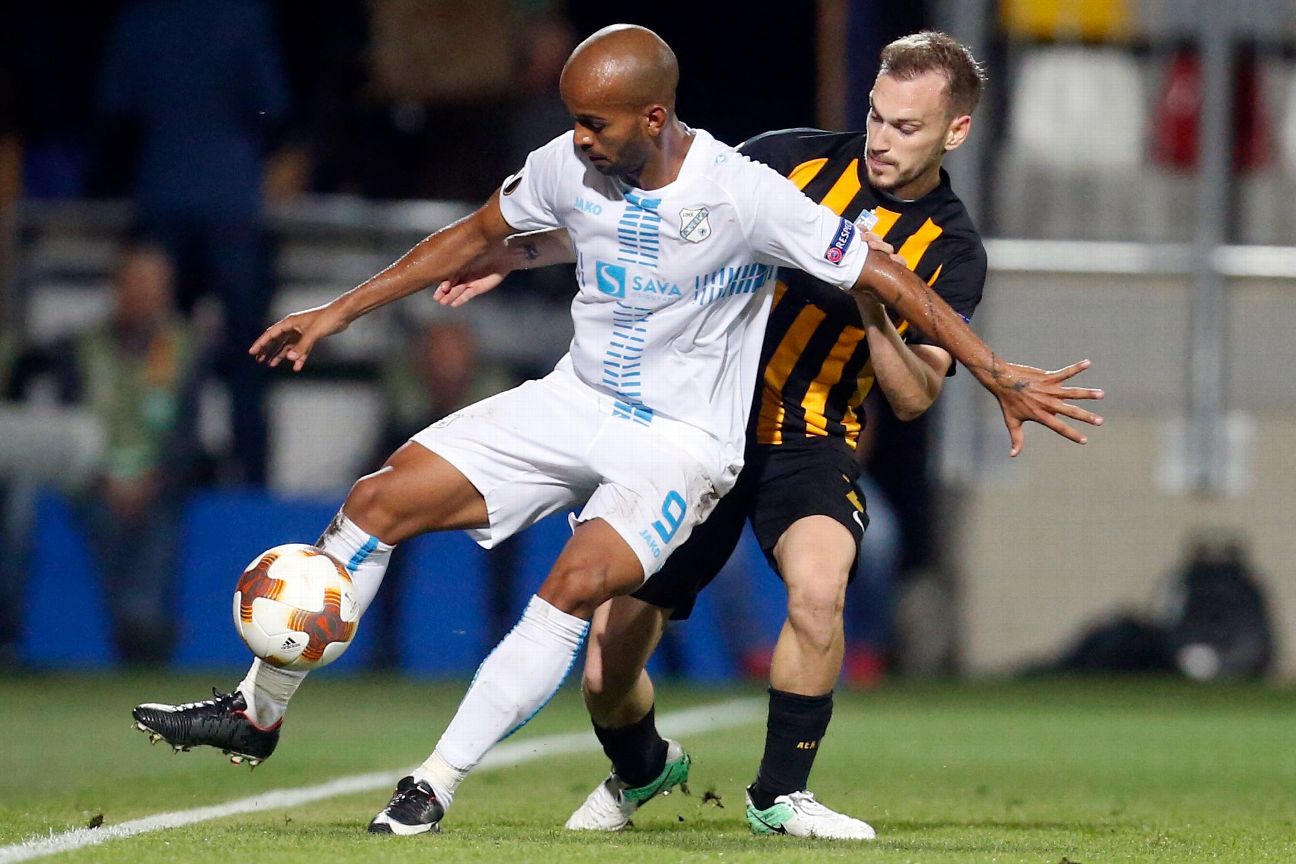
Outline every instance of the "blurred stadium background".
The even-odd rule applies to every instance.
[[[1296,437],[1296,207],[1296,4],[1289,0],[935,0],[923,3],[799,0],[704,13],[697,4],[518,0],[325,0],[308,4],[229,2],[211,8],[259,8],[270,25],[266,44],[248,49],[271,84],[249,135],[265,152],[252,179],[264,190],[265,255],[251,268],[269,317],[329,299],[387,264],[421,237],[463,214],[565,122],[553,90],[554,69],[580,35],[621,19],[654,27],[682,61],[681,117],[731,142],[781,127],[862,128],[879,48],[893,37],[930,26],[973,46],[992,80],[969,143],[946,164],[987,240],[991,272],[976,329],[1004,355],[1050,368],[1084,355],[1095,361],[1083,383],[1107,389],[1106,424],[1080,449],[1033,429],[1024,456],[1012,462],[995,407],[964,374],[953,379],[932,421],[884,439],[876,479],[890,494],[901,533],[899,567],[870,601],[894,612],[894,625],[873,625],[877,665],[857,671],[860,684],[887,673],[997,675],[1053,664],[1148,668],[1147,642],[1117,625],[1183,621],[1182,575],[1193,567],[1253,573],[1266,598],[1273,646],[1240,640],[1224,595],[1195,639],[1181,638],[1172,661],[1192,677],[1296,673],[1296,559],[1292,554]],[[104,434],[93,408],[64,398],[57,369],[62,346],[110,314],[119,250],[139,232],[138,169],[149,160],[137,96],[176,73],[158,61],[115,102],[105,69],[114,49],[131,58],[139,45],[113,42],[122,16],[151,4],[11,3],[0,16],[0,382],[0,484],[5,494],[6,665],[44,669],[109,668],[124,659],[111,634],[100,563],[76,502],[102,470]],[[239,439],[238,375],[221,366],[203,382],[193,414],[199,447],[193,481],[168,507],[182,515],[174,580],[144,580],[174,605],[173,668],[241,670],[245,658],[225,611],[237,573],[263,547],[317,536],[354,478],[373,468],[412,373],[391,366],[414,355],[411,336],[442,320],[427,298],[411,298],[327,343],[307,374],[264,379],[265,453]],[[567,530],[560,519],[527,533],[501,564],[458,536],[418,540],[393,585],[394,617],[370,627],[340,665],[353,669],[382,662],[425,675],[467,675],[543,573]],[[749,543],[708,602],[666,647],[665,670],[701,681],[726,680],[754,670],[780,621],[781,593]],[[481,393],[549,367],[570,337],[565,274],[504,289],[456,314],[471,324],[473,388]],[[179,286],[192,319],[219,333],[221,284],[199,283]],[[198,160],[194,175],[168,178],[182,199],[218,182]],[[741,622],[720,614],[729,597],[754,597]],[[170,147],[211,148],[180,135]],[[244,86],[231,58],[228,87]]]

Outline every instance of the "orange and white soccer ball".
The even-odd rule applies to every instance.
[[[236,630],[252,652],[266,662],[281,668],[304,670],[320,668],[337,659],[347,648],[356,632],[359,610],[351,577],[341,562],[319,548],[304,544],[285,544],[269,549],[251,562],[240,578],[233,597],[233,616]]]

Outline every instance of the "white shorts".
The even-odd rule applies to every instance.
[[[657,415],[646,422],[615,411],[617,400],[580,382],[564,362],[548,375],[464,408],[417,433],[411,440],[442,456],[467,477],[485,499],[490,526],[467,532],[486,549],[553,513],[585,504],[573,523],[602,517],[632,548],[643,564],[645,579],[653,574],[733,485],[741,465],[725,459],[726,448],[716,439],[695,427]]]

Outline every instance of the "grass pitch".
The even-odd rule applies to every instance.
[[[684,738],[695,758],[690,795],[654,800],[637,816],[635,829],[614,836],[563,832],[563,821],[607,770],[596,750],[477,773],[463,785],[440,835],[411,838],[367,836],[363,826],[385,802],[389,788],[122,838],[55,856],[54,860],[127,862],[234,860],[274,862],[365,861],[653,862],[696,861],[1015,862],[1090,864],[1094,862],[1296,861],[1296,692],[1250,686],[1202,688],[1177,682],[1140,680],[1119,682],[1065,681],[972,685],[892,685],[870,693],[838,693],[834,722],[816,765],[811,787],[823,802],[872,822],[880,838],[870,845],[753,837],[744,824],[742,787],[754,774],[763,738],[762,722]],[[377,771],[397,772],[423,759],[456,706],[463,686],[393,679],[322,677],[303,688],[289,714],[279,752],[255,772],[231,766],[213,751],[173,755],[132,730],[128,709],[138,701],[200,699],[208,681],[182,676],[0,677],[0,863],[15,858],[14,843],[84,827],[101,816],[105,828],[134,819]],[[513,741],[582,730],[586,724],[577,692],[570,685]],[[694,690],[667,683],[659,689],[659,715],[736,696],[763,697],[762,689]]]

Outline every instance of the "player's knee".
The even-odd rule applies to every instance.
[[[388,477],[391,471],[379,471],[360,478],[352,487],[343,506],[345,514],[363,530],[387,543],[396,543],[405,538],[400,536],[402,516],[394,506],[395,500],[389,489]]]
[[[788,602],[788,621],[803,639],[811,642],[830,641],[834,633],[841,628],[844,609],[844,580],[826,579],[815,579],[789,585]]]
[[[555,565],[538,593],[540,597],[559,609],[570,614],[589,619],[600,605],[614,595],[610,578],[610,569],[606,564],[583,558],[563,556]]]

